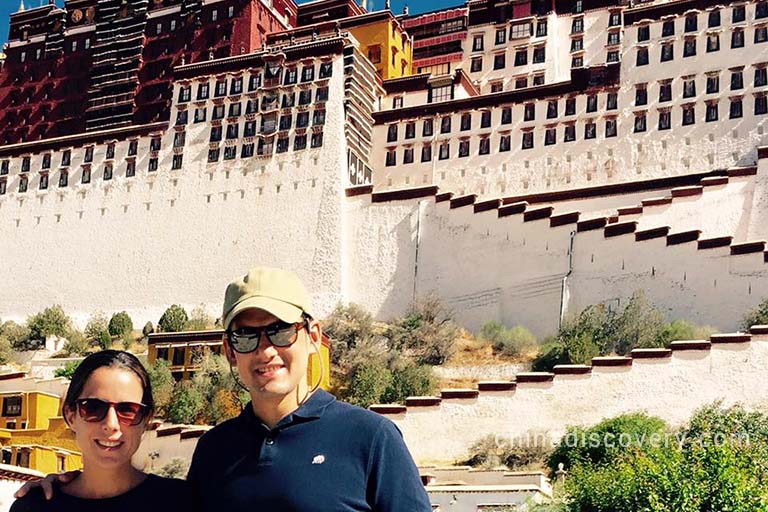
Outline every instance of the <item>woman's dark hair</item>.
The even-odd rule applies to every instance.
[[[63,403],[63,411],[74,411],[76,407],[76,402],[92,373],[102,367],[122,369],[132,372],[138,377],[141,382],[143,391],[142,403],[148,406],[150,413],[154,413],[155,407],[149,374],[140,361],[132,354],[128,352],[115,350],[104,350],[88,355],[80,364],[74,372]],[[66,413],[63,417],[66,421]]]

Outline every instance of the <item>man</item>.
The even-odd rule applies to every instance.
[[[390,421],[370,411],[338,401],[328,393],[308,384],[306,376],[311,354],[320,350],[321,327],[313,318],[307,292],[295,273],[283,270],[259,267],[229,284],[226,291],[222,317],[225,352],[252,400],[241,415],[218,425],[201,437],[194,453],[187,481],[198,490],[203,510],[236,512],[241,511],[321,511],[430,512],[431,506],[413,461],[396,426]]]

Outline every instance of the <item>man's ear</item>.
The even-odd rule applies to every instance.
[[[62,411],[65,419],[65,422],[72,432],[75,432],[75,429],[73,427],[75,417],[75,413],[74,409],[65,406]]]
[[[309,333],[311,341],[316,344],[320,344],[322,340],[322,330],[319,322],[315,320],[311,320],[309,323]]]
[[[230,365],[236,365],[236,360],[235,356],[234,351],[229,344],[225,333],[222,337],[223,347],[225,355]]]

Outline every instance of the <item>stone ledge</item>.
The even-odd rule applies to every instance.
[[[439,406],[441,402],[441,397],[425,396],[419,396],[417,397],[407,397],[405,403],[406,407],[426,407]]]
[[[726,176],[717,176],[713,177],[703,178],[700,183],[702,187],[715,186],[724,185],[729,183],[729,178]]]
[[[732,244],[733,237],[730,236],[720,237],[704,239],[698,239],[698,249],[701,250],[730,246],[731,242]]]
[[[346,197],[353,197],[361,195],[365,195],[372,194],[373,190],[373,185],[363,185],[361,186],[350,187],[345,189],[345,193]]]
[[[156,437],[165,437],[180,434],[183,428],[182,426],[171,426],[173,427],[159,428],[156,431]]]
[[[637,221],[629,221],[607,225],[604,230],[604,237],[607,238],[619,236],[627,234],[634,233],[636,229],[637,225]]]
[[[207,432],[207,429],[201,429],[193,429],[182,431],[180,434],[180,440],[198,438]]]
[[[415,199],[420,198],[434,196],[438,193],[438,186],[426,186],[424,187],[419,187],[372,193],[372,202],[376,203],[394,201]]]
[[[602,217],[581,221],[577,223],[577,232],[583,232],[605,228],[607,224],[607,217]]]
[[[672,350],[665,348],[639,348],[631,350],[631,357],[634,359],[657,359],[670,358],[672,355]]]
[[[592,367],[588,365],[555,365],[552,372],[556,375],[578,375],[591,374],[592,370]]]
[[[482,381],[478,383],[478,391],[482,392],[487,391],[512,391],[516,389],[516,383],[511,381]]]
[[[768,325],[752,325],[749,330],[750,334],[755,335],[768,335]]]
[[[671,195],[666,197],[661,197],[645,199],[641,203],[643,207],[654,206],[664,205],[672,203],[672,199]]]
[[[632,206],[630,207],[617,208],[617,212],[619,216],[628,215],[634,215],[643,213],[643,206]]]
[[[729,333],[725,334],[712,334],[710,337],[710,342],[713,344],[730,344],[747,343],[751,341],[751,334],[741,333]]]
[[[499,199],[490,200],[479,202],[474,204],[474,213],[480,213],[484,212],[498,209],[502,205],[502,201]]]
[[[499,218],[513,215],[520,214],[525,212],[528,206],[528,202],[519,202],[500,207],[498,210],[498,216]]]
[[[730,251],[731,255],[739,255],[750,254],[760,252],[764,252],[766,243],[765,241],[752,241],[750,242],[740,243],[731,245]]]
[[[454,194],[453,192],[445,192],[443,193],[437,194],[435,197],[435,202],[438,203],[448,201],[453,198]]]
[[[450,399],[473,399],[477,398],[479,394],[479,390],[473,389],[446,389],[441,391],[441,399],[445,400]]]
[[[671,194],[673,198],[680,197],[687,197],[699,195],[703,193],[703,186],[690,186],[686,187],[680,187],[671,189]]]
[[[383,415],[390,415],[403,414],[407,412],[406,406],[399,405],[379,404],[375,404],[370,406],[369,405],[369,410],[377,413]]]
[[[554,373],[544,372],[524,372],[516,375],[516,381],[518,384],[523,383],[539,383],[552,382],[554,378]]]
[[[621,367],[632,366],[632,357],[614,356],[607,356],[605,357],[598,357],[592,358],[591,363],[593,367]]]
[[[669,233],[670,229],[670,226],[661,226],[663,227],[654,228],[646,230],[640,231],[635,232],[635,241],[639,242],[653,239],[666,237]]]
[[[711,350],[711,345],[710,341],[706,340],[680,340],[678,341],[674,341],[670,343],[669,348],[674,351],[706,350]]]
[[[702,231],[698,230],[690,230],[692,231],[680,232],[667,235],[667,246],[678,245],[695,241],[697,241]]]
[[[468,194],[468,195],[457,197],[450,199],[450,209],[454,209],[471,205],[475,203],[477,196],[476,194]]]
[[[556,215],[550,217],[550,227],[557,227],[577,223],[581,214],[577,211],[573,212],[569,212]]]
[[[728,177],[739,177],[752,176],[757,174],[757,167],[742,167],[736,168],[728,169]]]
[[[555,208],[551,206],[545,207],[529,210],[524,211],[524,222],[529,222],[542,219],[549,218],[552,214]]]

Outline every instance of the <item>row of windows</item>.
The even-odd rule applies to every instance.
[[[274,153],[278,154],[285,153],[290,149],[290,136],[276,138],[260,139],[255,143],[246,143],[241,146],[240,151],[240,158],[247,158],[255,156],[268,156]],[[320,148],[323,144],[323,132],[315,132],[309,136],[306,134],[297,134],[293,136],[293,150],[298,151],[306,149],[309,141],[309,147],[314,148]],[[208,163],[218,162],[223,157],[224,161],[237,159],[238,149],[238,145],[232,145],[222,148],[218,147],[209,149],[208,156]]]
[[[249,121],[244,124],[243,137],[252,137],[256,135],[257,131],[257,126],[259,126],[259,133],[266,134],[274,133],[276,131],[286,131],[292,129],[293,117],[291,114],[285,115],[281,115],[278,123],[278,116],[274,114],[262,116],[260,125],[257,125],[257,121]],[[299,129],[308,127],[310,119],[310,112],[301,112],[296,115],[296,123],[295,127]],[[230,140],[239,138],[240,127],[239,123],[234,123],[226,125],[226,139]],[[326,110],[314,110],[312,117],[312,126],[321,126],[325,124],[326,114]],[[210,130],[209,142],[215,142],[221,141],[224,133],[224,126],[213,126]],[[180,140],[178,144],[174,140],[174,146],[179,147],[184,145],[183,138],[178,136],[186,132],[177,132],[176,138]]]
[[[705,93],[712,94],[720,92],[720,77],[718,72],[707,73]],[[730,76],[730,91],[737,91],[744,88],[744,74],[743,70],[733,70]],[[659,83],[659,102],[667,102],[672,100],[672,84],[670,79]],[[648,101],[648,88],[647,84],[637,84],[635,92],[635,106],[647,105]],[[683,79],[683,98],[691,98],[697,95],[696,79],[692,77]],[[768,85],[768,69],[764,67],[754,69],[754,86],[759,87]]]
[[[698,14],[690,14],[685,16],[684,27],[684,33],[696,32],[698,29]],[[746,5],[738,5],[732,7],[731,20],[732,23],[738,23],[746,20]],[[716,28],[721,26],[721,10],[713,10],[707,14],[707,28]],[[663,38],[675,35],[675,20],[668,20],[663,22],[660,35]],[[637,41],[641,42],[650,40],[650,25],[642,25],[637,27]],[[756,6],[755,19],[762,19],[768,17],[768,2],[759,2]]]
[[[660,50],[660,62],[666,62],[674,60],[674,42],[669,42],[661,45]],[[683,48],[682,57],[691,57],[697,54],[697,38],[686,38],[683,44]],[[731,34],[731,41],[730,46],[732,49],[745,47],[745,35],[743,29],[736,29]],[[720,34],[710,34],[706,36],[706,53],[716,52],[720,50]],[[636,64],[638,66],[648,65],[650,61],[649,52],[649,48],[645,47],[637,47]],[[753,40],[755,44],[763,43],[768,41],[768,26],[756,27]]]
[[[528,65],[528,48],[516,50],[514,60],[514,67]],[[532,59],[532,63],[544,63],[546,59],[546,48],[543,46],[533,48]],[[506,53],[496,53],[493,57],[493,70],[505,69],[506,65]],[[480,72],[483,68],[483,57],[480,56],[471,58],[470,72]]]
[[[292,85],[298,83],[298,68],[294,66],[283,69],[280,65],[269,65],[265,72],[266,79],[270,81],[267,85],[278,85],[282,76],[282,85]],[[244,90],[244,77],[237,77],[230,80],[225,79],[217,80],[214,84],[214,97],[243,94]],[[315,65],[304,65],[301,70],[301,84],[315,80]],[[248,86],[248,92],[254,92],[263,86],[262,73],[255,73],[250,76]],[[196,95],[196,100],[207,100],[210,96],[211,83],[206,82],[198,84]],[[192,85],[182,86],[179,90],[178,102],[182,103],[191,101],[192,95]],[[326,79],[332,77],[332,63],[320,63],[318,79]]]
[[[731,98],[729,106],[728,119],[739,119],[743,117],[743,98]],[[695,105],[685,105],[681,107],[682,113],[682,126],[687,126],[695,124],[696,120],[696,110]],[[715,102],[706,102],[704,122],[713,122],[719,120],[719,103]],[[658,130],[664,130],[671,129],[672,123],[672,112],[668,109],[658,111]],[[754,98],[754,115],[762,115],[768,113],[768,98],[765,96],[758,96]],[[635,112],[634,131],[636,133],[645,132],[647,127],[647,112]]]
[[[534,36],[534,24],[530,22],[511,24],[508,32],[506,28],[497,29],[495,33],[494,42],[496,46],[505,44],[507,39],[512,40]],[[484,34],[474,34],[472,42],[472,51],[476,52],[485,50],[485,38]],[[535,33],[536,37],[545,37],[548,31],[547,20],[539,20],[536,24],[536,29]]]
[[[559,116],[560,100],[552,99],[546,103],[546,119],[555,119]],[[473,129],[472,113],[462,113],[459,118],[459,131],[468,131]],[[536,103],[528,103],[523,106],[523,121],[534,121],[536,117]],[[492,125],[493,110],[485,110],[480,113],[479,129],[488,128]],[[564,112],[565,116],[576,115],[577,107],[577,97],[565,98]],[[449,115],[439,118],[441,135],[451,133],[453,121],[453,116]],[[587,95],[585,109],[586,113],[598,112],[598,94]],[[434,135],[434,119],[429,118],[422,121],[422,136],[427,137]],[[618,94],[614,92],[606,93],[606,110],[616,110],[618,106]],[[501,109],[500,125],[511,124],[513,120],[512,111],[513,107],[509,106]],[[387,142],[396,142],[398,138],[399,125],[393,124],[387,127]],[[405,126],[404,135],[406,139],[416,138],[416,122],[407,122]]]

